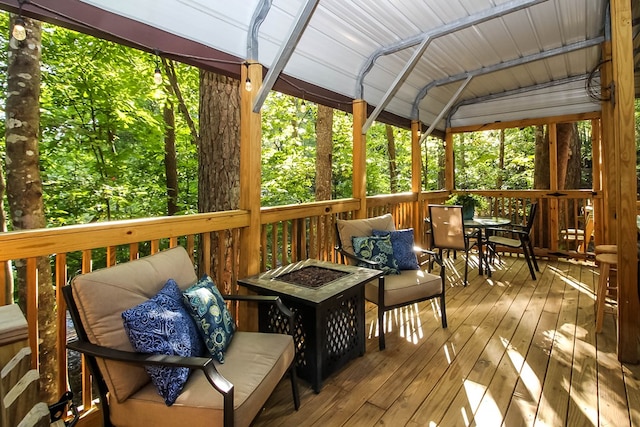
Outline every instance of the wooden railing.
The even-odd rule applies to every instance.
[[[224,265],[218,266],[218,271],[211,271],[211,254],[220,249],[210,247],[211,235],[217,233],[221,239],[231,240],[235,259],[241,259],[237,253],[239,230],[249,226],[249,212],[237,210],[231,211],[183,216],[120,221],[6,233],[0,233],[0,261],[5,268],[0,269],[0,279],[4,284],[11,280],[11,262],[26,260],[27,294],[27,315],[31,347],[37,357],[37,257],[48,257],[51,261],[58,308],[57,317],[57,357],[60,375],[60,395],[67,388],[66,313],[60,290],[74,275],[157,252],[166,248],[182,244],[187,249],[200,272],[208,272],[216,281],[222,276]],[[261,208],[261,266],[262,270],[308,258],[335,261],[335,222],[337,218],[350,218],[362,207],[358,199],[344,199],[289,206]],[[489,208],[477,214],[509,217],[513,223],[524,223],[531,202],[538,201],[541,207],[534,230],[534,241],[539,255],[587,256],[587,244],[579,252],[569,246],[569,239],[563,239],[562,229],[585,229],[582,218],[586,207],[592,208],[596,219],[601,208],[601,195],[590,191],[576,190],[554,195],[547,191],[488,191],[473,192],[487,198]],[[428,203],[444,203],[451,192],[445,191],[419,193],[407,193],[370,197],[366,201],[368,217],[392,212],[398,228],[414,227],[417,243],[428,246],[423,220],[428,216]],[[92,398],[90,377],[83,368],[82,385],[83,404],[85,408],[91,407]],[[0,305],[11,302],[9,296],[1,295]],[[595,240],[599,240],[600,226],[595,222]],[[238,272],[236,264],[231,276],[237,279]]]

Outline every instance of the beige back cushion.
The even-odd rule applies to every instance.
[[[374,229],[386,231],[395,231],[395,225],[391,214],[386,214],[381,216],[364,219],[345,220],[337,219],[337,226],[341,244],[343,249],[349,253],[354,254],[352,239],[354,236],[358,237],[371,236]],[[353,264],[353,259],[348,261]]]
[[[180,246],[150,256],[78,276],[73,279],[72,285],[74,300],[77,305],[81,321],[91,343],[120,350],[134,351],[123,326],[122,312],[143,302],[156,295],[170,278],[174,279],[181,289],[185,289],[196,281],[197,277],[192,263],[185,249]],[[143,368],[124,363],[98,359],[98,363],[110,393],[121,403],[148,382],[149,378]]]

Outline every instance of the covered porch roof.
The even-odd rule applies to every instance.
[[[259,62],[266,70],[264,97],[270,88],[350,112],[352,99],[364,99],[370,107],[364,131],[374,119],[405,127],[416,119],[441,136],[446,128],[600,111],[599,65],[601,60],[601,43],[607,39],[607,0],[436,0],[427,2],[381,0],[373,2],[365,0],[245,0],[238,2],[214,0],[28,0],[23,6],[24,14],[175,59],[238,78],[244,61]],[[0,0],[0,8],[16,12],[19,0]]]

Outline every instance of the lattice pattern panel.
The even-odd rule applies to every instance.
[[[361,343],[358,334],[360,319],[359,313],[361,305],[359,302],[359,295],[355,294],[342,300],[336,305],[327,308],[326,319],[327,323],[326,330],[326,350],[327,365],[331,366],[339,362],[346,356],[360,347]]]
[[[295,330],[293,335],[297,360],[296,361],[296,367],[304,367],[308,365],[306,354],[307,349],[306,340],[306,334],[301,321],[301,316],[298,309],[289,307],[293,314],[294,320],[294,326]],[[271,304],[267,313],[267,331],[284,334],[290,334],[289,322],[287,318],[283,316],[278,308],[275,304]]]

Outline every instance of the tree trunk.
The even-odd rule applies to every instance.
[[[240,89],[239,81],[228,77],[200,70],[200,109],[199,185],[198,198],[199,212],[212,212],[239,209],[240,175]],[[211,233],[211,248],[215,248],[223,254],[220,260],[216,253],[211,253],[211,261],[214,271],[222,273],[219,285],[224,292],[231,293],[232,279],[231,274],[232,266],[236,261],[232,259],[232,237],[229,232]]]
[[[580,176],[582,169],[580,154],[580,139],[578,133],[578,123],[558,123],[558,150],[561,146],[564,154],[563,163],[558,158],[558,168],[562,167],[564,171],[564,178],[561,182],[563,186],[562,189],[569,190],[580,188]]]
[[[393,131],[393,127],[390,125],[385,125],[386,131],[388,149],[389,161],[390,187],[390,193],[397,193],[398,190],[397,185],[398,174],[397,171],[396,158],[395,139]]]
[[[13,230],[39,229],[47,227],[44,213],[43,190],[39,167],[39,155],[38,142],[40,117],[39,112],[41,39],[41,24],[37,21],[24,18],[28,38],[20,43],[12,37],[9,44],[7,78],[6,123],[6,163],[7,195]],[[58,388],[57,381],[56,332],[56,301],[52,283],[51,268],[48,257],[42,257],[37,260],[38,275],[37,280],[39,351],[41,398],[49,403],[57,399]],[[25,313],[27,291],[25,259],[16,261],[19,304]],[[10,29],[16,16],[12,16]]]
[[[316,165],[315,188],[315,194],[316,200],[330,200],[332,197],[332,161],[333,139],[332,126],[333,128],[333,108],[318,104],[318,109],[316,127]]]
[[[535,127],[535,148],[534,171],[534,189],[550,189],[550,168],[549,170],[550,163],[549,154],[548,137],[545,136],[545,131],[544,126],[540,125]]]
[[[445,140],[441,140],[441,147],[438,151],[438,183],[437,190],[445,189],[445,184],[446,178],[445,174],[446,164],[446,154],[445,156],[446,149],[445,144]]]
[[[546,135],[544,126],[540,125],[535,127],[535,147],[534,170],[534,189],[550,189],[550,165],[548,135]],[[550,237],[547,231],[549,227],[548,221],[550,216],[545,213],[549,212],[549,206],[547,200],[543,199],[539,209],[541,214],[542,226],[542,242],[536,243],[542,247],[549,247],[550,243]]]
[[[176,139],[175,132],[175,115],[172,102],[167,100],[164,105],[163,114],[165,134],[164,138],[165,152],[165,167],[167,198],[167,215],[172,216],[176,214],[178,210],[177,204],[178,190],[177,164],[175,143]]]

